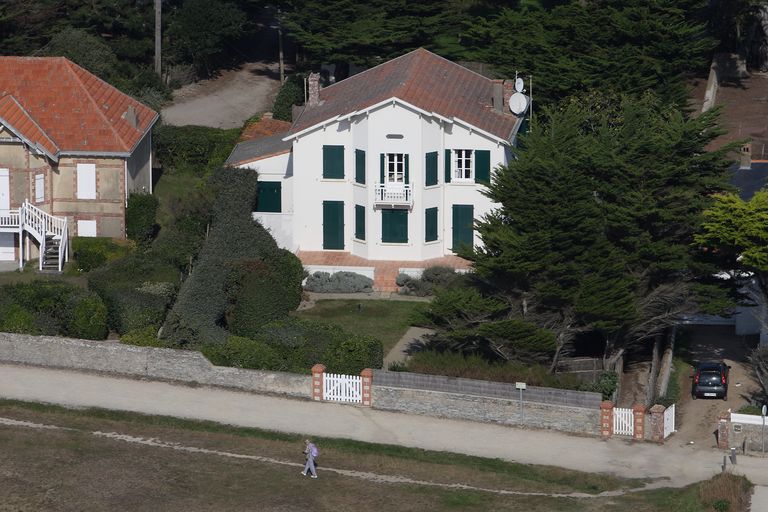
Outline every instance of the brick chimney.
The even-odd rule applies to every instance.
[[[310,73],[308,80],[308,94],[307,107],[313,107],[318,106],[320,103],[319,95],[320,87],[319,81],[320,77],[320,73]]]
[[[499,79],[493,79],[492,82],[492,103],[493,111],[500,113],[502,113],[504,108],[504,104],[503,99],[504,95],[503,88],[503,80]]]

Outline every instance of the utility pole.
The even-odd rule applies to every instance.
[[[280,11],[278,8],[277,23],[278,42],[279,50],[279,67],[280,83],[283,84],[285,80],[284,64],[283,45],[282,31],[281,24],[280,15]]]
[[[161,69],[161,4],[162,0],[154,0],[155,16],[155,53],[154,66],[156,74],[162,78]]]

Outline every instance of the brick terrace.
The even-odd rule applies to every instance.
[[[447,256],[419,261],[370,260],[353,255],[348,252],[336,251],[299,251],[297,255],[304,265],[342,266],[347,267],[374,267],[374,289],[378,291],[387,292],[397,291],[396,278],[400,268],[426,268],[434,266],[446,266],[461,270],[472,268],[470,262],[457,256]]]

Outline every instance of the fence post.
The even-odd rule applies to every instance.
[[[633,435],[633,440],[641,441],[645,439],[644,423],[645,421],[645,413],[646,407],[641,404],[637,404],[633,406],[633,423],[634,421],[633,430],[634,434]]]
[[[372,404],[372,382],[373,372],[371,368],[366,368],[361,371],[360,375],[362,379],[362,405],[370,407]]]
[[[325,365],[319,363],[312,366],[312,388],[311,392],[312,400],[317,401],[323,401],[323,387],[324,373],[326,369]]]
[[[613,412],[614,404],[610,401],[603,401],[600,405],[600,424],[601,437],[605,439],[612,437],[613,431]]]
[[[664,417],[665,407],[657,404],[650,408],[651,441],[663,443],[664,439],[664,429],[665,431]]]
[[[729,447],[730,414],[731,413],[722,413],[719,417],[717,433],[717,447],[720,449],[728,449]]]

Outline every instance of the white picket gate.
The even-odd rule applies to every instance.
[[[664,438],[665,439],[675,431],[675,404],[673,404],[664,410]]]
[[[629,408],[613,408],[613,433],[616,435],[622,435],[633,436],[634,432],[634,425],[633,410]]]
[[[335,401],[351,403],[362,403],[362,377],[350,375],[336,374],[325,373],[323,377],[323,400],[330,401]]]

